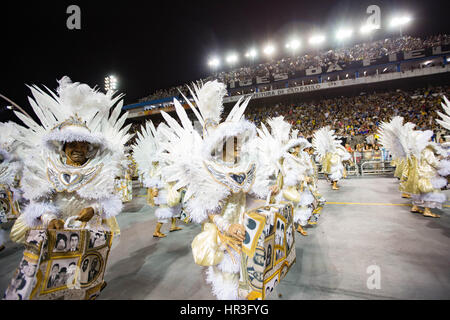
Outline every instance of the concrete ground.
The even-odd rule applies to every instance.
[[[400,198],[397,180],[391,177],[358,177],[341,181],[339,191],[333,191],[324,180],[319,181],[321,191],[329,203],[324,208],[318,225],[308,229],[308,236],[304,237],[297,233],[296,240],[297,261],[270,299],[450,299],[450,207],[435,211],[443,216],[439,219],[428,218],[410,212],[409,200]],[[165,239],[152,238],[156,221],[153,210],[145,205],[144,190],[137,188],[133,202],[125,205],[125,210],[118,218],[122,234],[110,255],[105,278],[108,284],[99,299],[172,299],[191,300],[214,299],[205,281],[202,268],[194,264],[190,246],[192,240],[200,231],[200,225],[182,225],[183,230],[167,234]],[[10,242],[0,256],[0,291],[4,292],[22,256],[21,247]],[[372,287],[374,276],[379,276],[379,286]],[[163,225],[163,232],[168,231],[169,225]],[[450,191],[444,191],[450,199]]]

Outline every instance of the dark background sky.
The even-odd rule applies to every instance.
[[[29,91],[25,84],[42,84],[52,89],[57,88],[56,80],[67,74],[73,80],[103,87],[104,76],[111,73],[119,78],[119,90],[126,94],[125,104],[130,104],[160,88],[181,84],[207,76],[209,71],[206,61],[211,54],[235,50],[241,54],[253,44],[260,46],[269,40],[278,41],[283,46],[288,35],[295,32],[305,37],[315,29],[322,30],[330,38],[337,25],[343,21],[357,29],[367,17],[366,9],[371,3],[381,6],[382,29],[373,35],[373,39],[394,34],[386,28],[388,16],[397,11],[410,13],[415,20],[404,33],[421,36],[440,33],[450,33],[448,1],[354,1],[344,0],[328,1],[322,0],[298,1],[225,1],[221,0],[159,1],[74,1],[2,1],[0,16],[0,29],[2,44],[0,92],[27,108]],[[81,7],[81,30],[68,30],[66,26],[67,15],[66,10],[71,3]],[[3,121],[7,119],[10,111],[0,113]],[[0,101],[0,107],[8,103]]]

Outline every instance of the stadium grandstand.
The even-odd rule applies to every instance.
[[[402,116],[408,121],[415,123],[418,129],[424,130],[429,129],[434,131],[433,141],[442,142],[446,133],[435,122],[443,95],[450,96],[449,76],[450,46],[450,35],[445,34],[428,37],[424,39],[407,36],[392,38],[354,45],[350,47],[333,49],[290,57],[250,66],[245,66],[227,71],[213,72],[210,76],[200,81],[218,80],[227,84],[228,93],[224,100],[226,113],[240,97],[250,94],[253,96],[245,116],[258,125],[268,118],[282,115],[310,141],[314,131],[329,124],[342,139],[348,151],[352,153],[356,167],[353,172],[357,174],[364,173],[363,163],[377,161],[387,165],[390,159],[388,154],[378,144],[377,130],[380,123],[396,115]],[[129,113],[128,122],[132,123],[131,131],[135,133],[146,120],[150,119],[157,125],[163,121],[160,111],[173,112],[173,99],[176,98],[183,102],[191,118],[195,122],[194,114],[190,111],[182,96],[189,97],[189,91],[186,84],[164,90],[159,90],[136,103],[124,107]],[[366,165],[366,173],[375,167]],[[378,170],[385,172],[385,167]]]

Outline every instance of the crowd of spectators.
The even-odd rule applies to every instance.
[[[284,116],[285,120],[292,124],[293,129],[298,129],[301,135],[310,140],[316,130],[329,125],[343,141],[348,151],[355,154],[356,161],[381,159],[384,155],[378,142],[378,127],[382,121],[388,121],[397,115],[404,117],[405,121],[415,123],[418,130],[432,130],[434,134],[433,139],[438,142],[442,142],[446,133],[435,120],[439,118],[436,112],[442,110],[441,103],[443,95],[450,97],[450,86],[438,86],[405,91],[399,89],[380,93],[361,93],[357,96],[341,97],[289,104],[279,104],[263,106],[249,106],[246,111],[245,117],[259,126],[269,118],[280,116]],[[143,122],[137,122],[132,125],[131,132],[136,132]],[[163,120],[161,119],[152,120],[156,126]],[[192,111],[189,116],[192,120],[196,119]]]
[[[404,117],[405,121],[415,123],[418,130],[433,130],[434,134],[433,139],[439,142],[446,132],[434,120],[439,117],[436,112],[442,109],[441,105],[442,95],[450,96],[450,86],[417,89],[410,91],[395,90],[382,93],[362,93],[358,96],[346,97],[340,97],[315,101],[292,104],[280,104],[273,106],[254,107],[247,110],[246,117],[258,126],[269,118],[282,115],[296,129],[307,139],[311,139],[314,131],[328,125],[341,137],[349,151],[353,151],[357,149],[372,150],[379,147],[377,141],[378,137],[377,132],[379,126],[382,121],[388,121],[396,115]]]
[[[444,34],[434,35],[422,39],[417,37],[407,36],[392,38],[348,46],[331,50],[316,50],[308,52],[304,52],[300,55],[288,57],[278,60],[274,60],[262,63],[244,66],[232,70],[217,72],[212,74],[202,81],[206,81],[217,79],[222,82],[226,83],[232,80],[237,81],[277,73],[283,73],[292,74],[298,71],[306,69],[310,67],[326,67],[332,64],[337,63],[343,67],[351,61],[357,61],[369,58],[371,59],[399,52],[450,44],[450,35]],[[187,93],[187,89],[185,85],[180,86],[167,89],[162,89],[144,98],[140,99],[140,102],[155,100],[169,97],[178,96],[180,89],[183,93]]]

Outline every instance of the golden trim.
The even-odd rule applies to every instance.
[[[260,236],[265,226],[267,217],[261,215],[256,212],[252,211],[249,213],[247,213],[247,216],[251,218],[260,222],[260,224],[257,231],[256,230],[256,235]],[[257,243],[259,241],[253,241],[253,243],[249,251],[245,246],[242,246],[242,250],[245,254],[251,258],[253,258],[254,255],[256,251]]]

